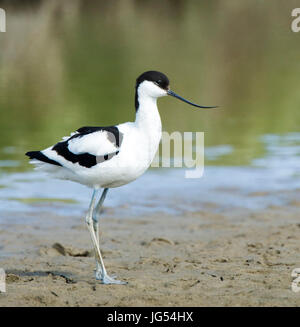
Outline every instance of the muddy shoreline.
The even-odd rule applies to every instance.
[[[292,269],[300,267],[299,235],[300,231],[300,204],[294,201],[287,206],[272,206],[264,210],[254,211],[238,208],[216,213],[217,205],[195,213],[188,212],[178,215],[155,214],[136,217],[119,217],[112,213],[103,217],[101,221],[101,242],[106,265],[109,272],[128,282],[127,286],[113,285],[103,285],[93,279],[94,260],[88,233],[82,217],[61,216],[41,211],[30,215],[31,223],[27,225],[25,215],[21,224],[2,224],[0,229],[1,249],[0,267],[4,268],[7,274],[6,293],[0,293],[0,306],[300,306],[300,294],[291,291]]]

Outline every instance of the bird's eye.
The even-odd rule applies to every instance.
[[[159,85],[161,85],[162,81],[163,80],[158,80],[157,83]]]

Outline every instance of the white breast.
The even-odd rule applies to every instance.
[[[161,136],[161,130],[150,133],[142,131],[132,123],[127,123],[118,126],[123,135],[123,142],[119,154],[110,160],[99,165],[99,178],[101,175],[101,187],[117,187],[128,183],[140,177],[150,166],[153,160],[158,148]]]

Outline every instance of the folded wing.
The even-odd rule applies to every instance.
[[[90,168],[102,162],[109,160],[118,154],[123,140],[123,135],[119,130],[117,126],[111,126],[107,127],[83,127],[79,129],[68,138],[64,137],[62,141],[51,147],[42,151],[27,152],[26,155],[33,159],[51,164],[62,166],[69,166],[77,163],[83,167]]]

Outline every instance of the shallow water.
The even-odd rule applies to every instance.
[[[246,166],[229,166],[213,165],[214,161],[220,161],[222,156],[228,156],[232,155],[234,148],[230,145],[211,147],[206,148],[206,161],[210,164],[205,166],[203,177],[198,179],[185,179],[185,169],[167,168],[152,168],[143,176],[133,183],[110,191],[105,204],[108,209],[105,214],[113,214],[130,216],[142,215],[160,212],[175,214],[200,211],[210,206],[210,210],[217,212],[225,211],[231,208],[241,208],[253,210],[261,209],[273,205],[284,205],[293,200],[293,190],[300,189],[300,133],[290,133],[283,135],[268,134],[261,137],[260,141],[265,149],[265,155],[252,160],[251,164]],[[2,211],[0,222],[9,222],[10,218],[6,218],[5,212],[12,212],[27,213],[44,211],[65,215],[82,216],[87,209],[91,194],[91,190],[76,183],[52,179],[43,173],[32,171],[2,173],[0,179],[0,204]],[[10,168],[19,167],[27,161],[19,162],[5,160],[0,163],[0,167],[10,166]]]

